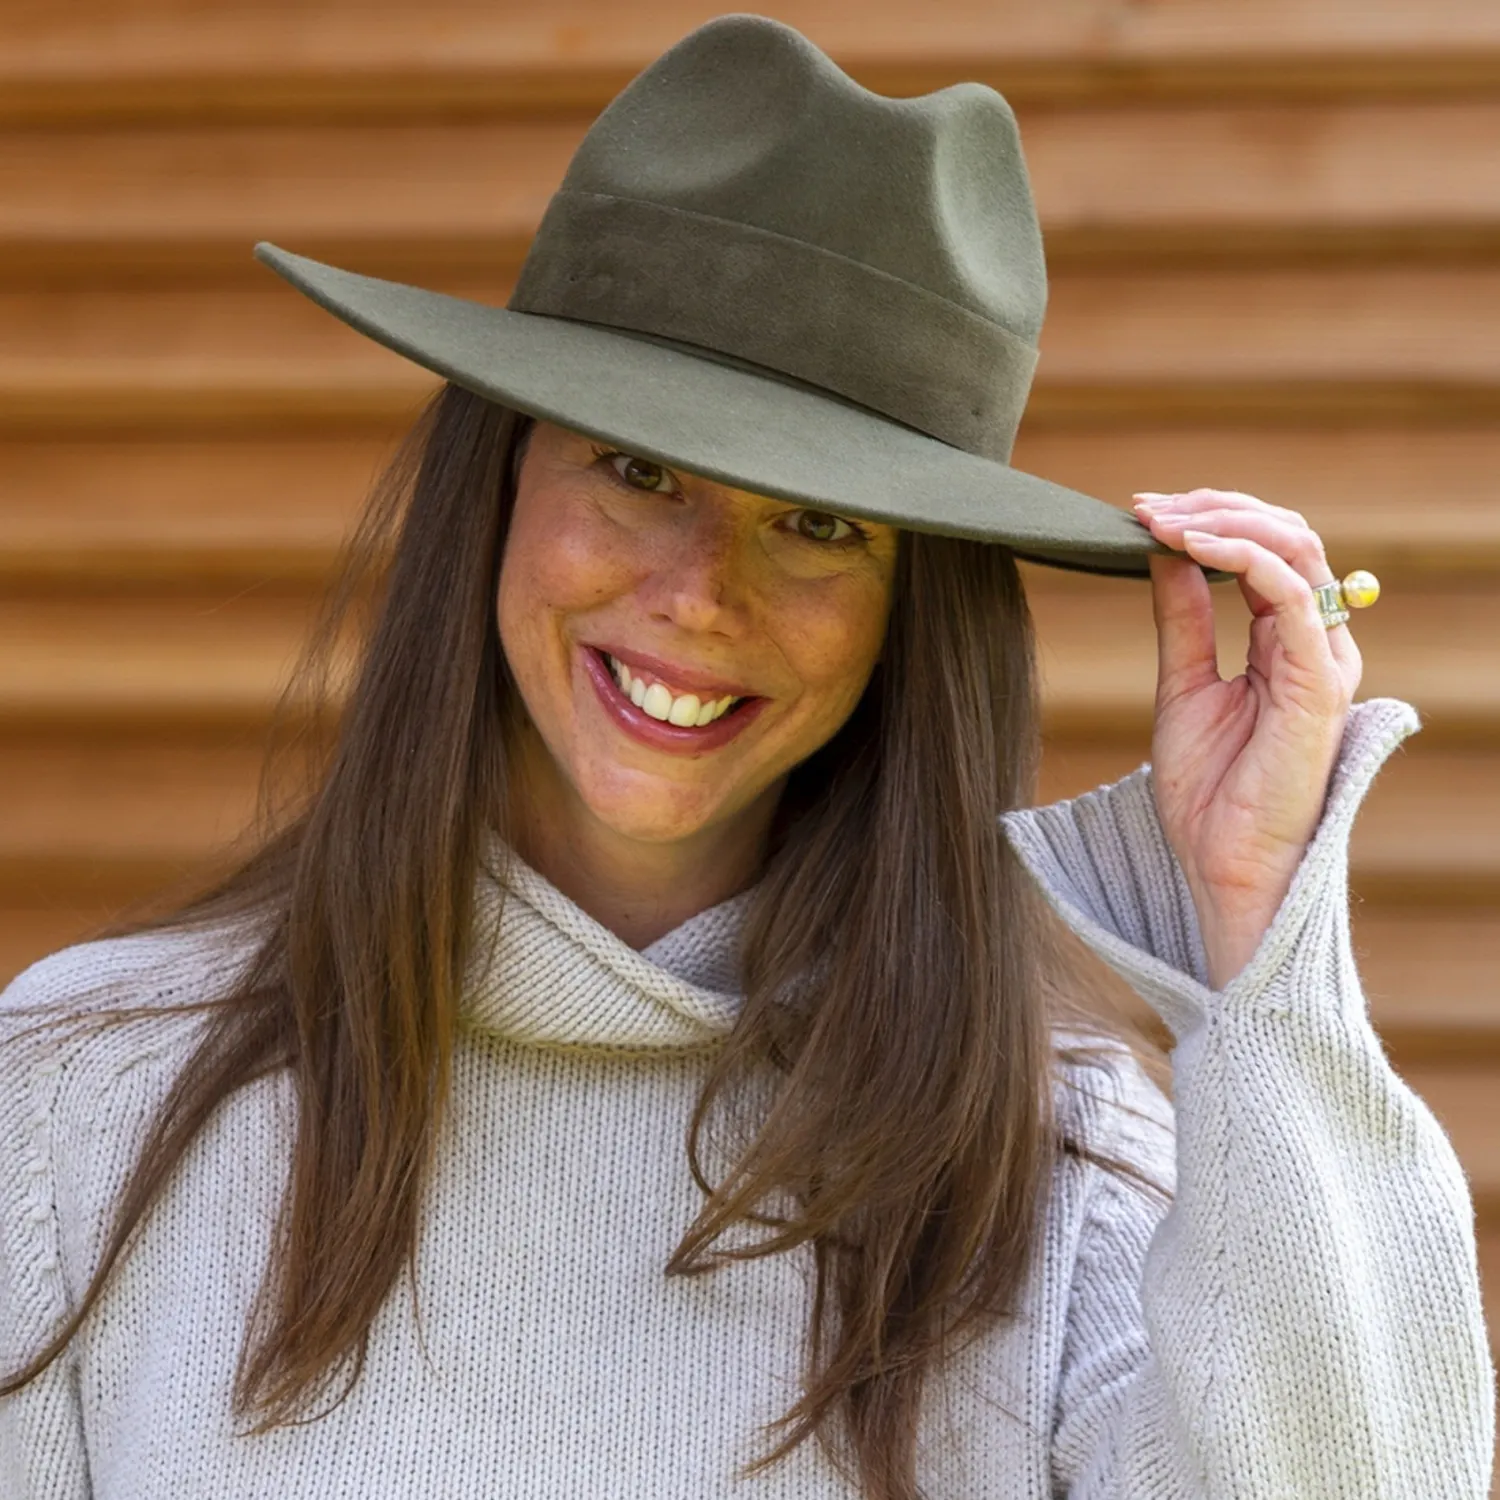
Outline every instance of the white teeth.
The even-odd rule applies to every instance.
[[[605,659],[620,688],[635,705],[659,721],[669,722],[680,727],[703,727],[723,716],[736,701],[732,694],[716,700],[701,700],[696,694],[688,693],[676,697],[661,683],[647,684],[642,678],[633,674],[625,664],[605,652]]]
[[[653,683],[647,690],[640,706],[650,717],[666,722],[670,712],[672,701],[672,694],[660,683]]]

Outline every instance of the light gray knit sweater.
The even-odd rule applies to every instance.
[[[734,1017],[737,897],[635,953],[529,870],[518,869],[490,960],[478,965],[419,1249],[417,1310],[403,1287],[379,1314],[363,1380],[324,1420],[254,1438],[234,1435],[229,1391],[247,1311],[265,1261],[291,1134],[286,1081],[271,1078],[230,1100],[199,1139],[111,1291],[63,1362],[0,1408],[0,1494],[5,1500],[497,1497],[531,1500],[825,1500],[854,1493],[811,1443],[754,1481],[735,1478],[764,1424],[793,1398],[806,1313],[806,1264],[790,1256],[669,1280],[662,1267],[699,1201],[684,1165],[683,1128],[710,1050]],[[1346,878],[1348,829],[1373,775],[1417,721],[1406,704],[1375,699],[1353,711],[1323,822],[1273,927],[1247,969],[1221,993],[1210,992],[1190,898],[1154,815],[1149,768],[1074,801],[1006,817],[1011,840],[1068,923],[1160,1012],[1176,1036],[1172,1105],[1126,1057],[1075,1074],[1058,1099],[1095,1145],[1131,1156],[1177,1193],[1170,1207],[1071,1157],[1058,1164],[1021,1316],[966,1352],[931,1386],[919,1474],[931,1500],[1483,1500],[1490,1478],[1495,1382],[1481,1311],[1471,1193],[1444,1130],[1391,1069],[1368,1019],[1348,939]],[[8,1046],[0,1056],[0,1356],[8,1365],[39,1342],[83,1283],[141,1128],[182,1056],[191,1024],[166,1019],[62,1047]],[[160,936],[76,947],[37,964],[5,993],[0,1016],[11,1029],[35,1005],[99,991],[106,1002],[206,994],[237,960],[228,944]]]

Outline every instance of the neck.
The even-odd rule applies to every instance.
[[[642,950],[695,915],[730,898],[754,882],[760,871],[779,786],[734,818],[681,839],[657,843],[630,837],[599,821],[557,770],[544,746],[529,743],[511,754],[512,783],[507,834],[517,853],[560,892],[633,949]]]

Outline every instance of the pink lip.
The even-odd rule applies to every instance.
[[[624,732],[650,747],[676,754],[697,755],[720,748],[743,732],[759,714],[769,700],[757,696],[704,727],[682,727],[654,719],[636,706],[623,694],[597,648],[585,646],[581,651],[583,663],[604,709]],[[634,655],[620,658],[633,668],[637,663]],[[651,671],[650,658],[641,658],[642,670]]]
[[[705,676],[634,650],[607,643],[585,643],[586,648],[607,653],[631,668],[633,672],[661,682],[670,689],[680,692],[692,692],[702,699],[730,697],[747,698],[756,696],[752,688]]]

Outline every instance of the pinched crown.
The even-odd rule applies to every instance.
[[[796,30],[766,17],[728,14],[699,27],[651,63],[600,113],[582,141],[541,223],[509,305],[514,310],[576,319],[684,344],[824,389],[973,453],[1006,461],[1030,385],[1047,294],[1042,245],[1013,113],[1001,94],[980,83],[961,83],[914,98],[889,98],[864,89]]]

